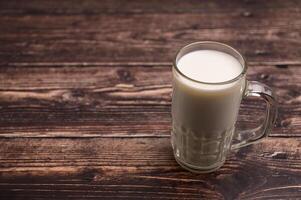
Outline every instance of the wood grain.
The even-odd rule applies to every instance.
[[[171,65],[143,66],[139,65],[121,66],[117,65],[111,66],[105,65],[101,66],[71,67],[33,66],[6,67],[0,69],[0,104],[1,108],[0,123],[0,136],[5,137],[123,137],[169,137],[170,128],[171,82]],[[258,80],[274,88],[278,96],[279,106],[279,114],[276,128],[272,132],[271,136],[301,136],[301,117],[300,102],[301,70],[300,65],[291,65],[285,66],[251,63],[248,73],[249,80]],[[263,116],[264,103],[260,101],[250,100],[242,104],[239,120],[241,129],[253,127],[259,124],[259,116]]]
[[[219,1],[177,0],[151,0],[147,1],[133,0],[61,0],[45,1],[37,0],[21,1],[0,1],[0,199],[165,199],[301,199],[301,139],[301,48],[301,1],[295,0],[282,1],[244,0]],[[279,103],[279,114],[276,126],[268,139],[230,154],[224,166],[216,172],[204,175],[196,175],[183,170],[174,160],[170,144],[171,62],[176,51],[184,44],[200,40],[214,40],[227,43],[235,47],[246,57],[250,64],[248,75],[249,80],[257,80],[275,88]],[[264,110],[263,102],[250,99],[242,103],[238,129],[246,129],[257,125]]]
[[[67,0],[60,4],[55,2],[41,3],[37,1],[20,3],[16,1],[1,3],[0,38],[0,63],[62,62],[170,62],[178,49],[185,44],[199,40],[212,40],[225,42],[237,48],[251,61],[301,62],[300,57],[301,51],[299,47],[301,18],[300,1],[284,1],[268,2],[260,1],[260,4],[245,2],[234,1],[230,3],[220,3],[220,1],[211,1],[203,4],[196,1],[172,1],[168,2],[152,1],[146,3],[136,0],[134,1],[107,1],[101,2],[97,1],[72,3],[71,7]]]
[[[17,0],[11,0],[7,2],[1,0],[0,5],[1,8],[0,13],[2,15],[87,15],[110,14],[137,14],[135,13],[143,14],[166,13],[170,14],[175,13],[179,14],[182,13],[219,12],[226,12],[240,10],[244,11],[249,10],[253,11],[262,10],[267,10],[281,13],[284,10],[297,10],[300,5],[300,1],[296,0],[289,0],[285,2],[281,0],[274,0],[273,3],[262,0],[246,0],[242,1],[238,0],[233,0],[225,2],[222,2],[218,0],[202,1],[201,3],[197,0],[182,1],[180,0],[168,0],[163,1],[159,0],[153,0],[145,2],[138,0],[103,0],[100,2],[97,0],[73,0],[71,4],[69,0],[60,0],[46,1],[32,0],[28,2],[21,2]]]
[[[107,138],[93,139],[1,139],[0,144],[0,195],[2,200],[10,198],[17,199],[63,199],[67,198],[78,199],[95,199],[99,198],[110,199],[152,199],[267,199],[296,199],[301,198],[300,194],[301,178],[300,174],[301,164],[300,156],[301,148],[299,139],[271,139],[265,140],[261,143],[245,148],[231,154],[223,167],[215,173],[204,175],[193,174],[184,170],[178,166],[173,157],[169,138],[133,138],[129,139]]]

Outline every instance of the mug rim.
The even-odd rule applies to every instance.
[[[232,47],[226,44],[220,42],[212,41],[199,41],[191,43],[190,43],[184,46],[178,50],[173,61],[173,67],[180,75],[189,80],[197,83],[211,85],[220,85],[232,83],[238,80],[243,77],[246,73],[247,69],[247,64],[245,59],[239,52],[239,51]],[[239,75],[238,75],[234,78],[226,81],[218,82],[206,82],[197,80],[189,77],[180,71],[177,65],[177,61],[184,55],[190,52],[194,51],[194,50],[186,52],[181,57],[180,54],[184,51],[191,48],[195,48],[198,49],[197,46],[198,47],[204,47],[199,49],[208,50],[215,50],[221,52],[226,53],[232,56],[239,61],[243,68]]]

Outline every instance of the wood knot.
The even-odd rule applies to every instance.
[[[289,95],[294,98],[298,98],[300,95],[300,90],[297,86],[296,88],[293,89],[293,88],[288,91],[288,95]]]
[[[130,82],[134,80],[134,79],[131,74],[130,71],[123,69],[121,69],[117,71],[117,73],[119,77],[120,80],[126,82]]]
[[[282,120],[280,124],[282,128],[283,127],[288,127],[291,123],[291,119],[284,119],[286,120]]]
[[[72,91],[72,96],[75,97],[84,97],[85,96],[85,92],[84,91],[79,89],[76,89]]]
[[[96,177],[102,172],[100,170],[100,172],[95,169],[85,169],[81,172],[81,176],[83,180],[90,181],[95,181]]]
[[[278,68],[283,69],[287,69],[288,67],[288,65],[286,64],[276,64],[278,65],[274,65]]]

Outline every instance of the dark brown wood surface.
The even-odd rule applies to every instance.
[[[177,0],[162,1],[118,0],[105,0],[21,1],[0,1],[0,199],[278,199],[301,199],[301,47],[301,1],[295,0],[282,1],[244,0],[219,1]],[[279,114],[276,125],[270,136],[262,142],[231,153],[223,167],[214,173],[203,175],[193,174],[182,169],[174,161],[169,140],[170,131],[171,77],[171,62],[175,53],[182,45],[199,40],[214,40],[228,43],[236,48],[246,56],[249,64],[248,79],[263,82],[275,89],[279,103]],[[239,117],[239,130],[257,126],[264,111],[264,102],[252,99],[243,100]]]

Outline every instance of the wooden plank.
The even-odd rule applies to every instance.
[[[106,138],[92,139],[0,139],[0,199],[84,199],[107,199],[111,198],[118,199],[230,199],[300,199],[301,178],[300,139],[269,139],[255,145],[244,148],[237,152],[231,152],[224,166],[216,172],[202,175],[193,174],[184,170],[178,166],[173,157],[169,138],[134,138],[130,139]]]
[[[283,10],[298,10],[301,2],[297,0],[288,0],[284,2],[281,0],[275,0],[271,3],[263,0],[246,0],[242,1],[238,0],[231,0],[224,2],[217,0],[204,1],[200,2],[196,0],[183,1],[179,0],[170,0],[166,1],[158,0],[153,0],[145,2],[138,0],[103,0],[100,2],[97,0],[88,0],[90,1],[82,0],[55,0],[51,1],[35,0],[29,0],[26,2],[22,2],[15,0],[8,1],[1,1],[0,4],[1,9],[0,12],[1,15],[55,15],[94,15],[106,13],[113,14],[130,14],[141,13],[145,14],[154,13],[191,13],[208,12],[206,13],[215,12],[227,12],[239,10],[243,11],[264,10],[277,12],[282,13]],[[253,13],[245,14],[243,15],[251,16]]]
[[[98,66],[74,67],[64,66],[41,66],[12,66],[0,68],[0,104],[1,108],[0,123],[0,136],[5,137],[169,137],[170,129],[171,79],[171,69],[170,65],[145,66],[141,65],[117,65],[109,66]],[[278,96],[279,106],[279,114],[276,127],[270,136],[301,136],[301,119],[300,100],[301,70],[300,65],[276,65],[251,63],[248,73],[249,80],[258,80],[274,88]],[[239,119],[240,123],[239,127],[243,129],[254,127],[259,124],[259,116],[263,115],[264,107],[263,102],[248,100],[242,105]]]
[[[164,2],[155,0],[149,4],[137,0],[127,3],[123,1],[119,3],[109,1],[101,2],[93,1],[89,3],[81,1],[77,4],[72,2],[72,7],[69,2],[61,3],[52,2],[42,3],[33,1],[33,5],[27,2],[21,3],[15,1],[1,2],[3,6],[0,23],[0,63],[8,63],[17,62],[21,63],[36,62],[171,62],[176,51],[184,44],[199,40],[213,40],[225,42],[237,48],[251,61],[278,61],[282,62],[293,61],[301,62],[300,58],[301,52],[299,48],[301,21],[300,1],[292,1],[260,2],[260,4],[235,1],[228,3],[220,3],[220,1],[213,1],[209,3],[199,3],[195,1],[176,1]]]

